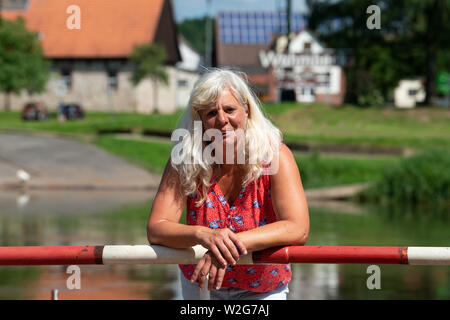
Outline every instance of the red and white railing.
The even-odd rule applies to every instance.
[[[200,245],[184,249],[174,249],[156,245],[115,245],[93,246],[38,246],[16,247],[0,247],[0,265],[67,265],[102,264],[106,265],[113,264],[196,264],[206,252],[205,248]],[[289,246],[268,249],[250,253],[239,258],[238,264],[271,263],[318,263],[341,264],[397,264],[420,265],[450,265],[450,247],[383,247],[361,246]]]

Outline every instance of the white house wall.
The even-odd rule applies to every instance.
[[[87,111],[120,111],[150,113],[155,110],[153,95],[154,88],[149,79],[143,80],[138,86],[134,86],[130,80],[132,73],[128,68],[122,68],[125,70],[117,73],[118,88],[108,95],[108,76],[106,71],[101,63],[95,63],[89,64],[89,70],[75,62],[71,76],[72,85],[65,95],[61,97],[55,94],[55,89],[57,81],[62,79],[61,75],[57,72],[52,72],[51,77],[47,83],[45,92],[41,94],[29,95],[24,91],[19,95],[11,94],[11,110],[21,110],[26,103],[33,102],[43,102],[49,110],[58,110],[58,106],[59,102],[70,103],[78,103]],[[177,92],[176,69],[170,66],[166,68],[169,78],[169,83],[167,86],[161,83],[158,84],[158,111],[162,113],[169,113],[177,110]],[[0,93],[0,105],[3,105],[4,99],[4,95]]]
[[[161,82],[157,82],[157,106],[154,105],[154,98],[155,90],[153,82],[150,78],[145,79],[139,83],[136,89],[136,111],[139,113],[151,113],[156,110],[161,113],[170,113],[176,111],[177,107],[176,102],[176,69],[173,67],[168,67],[166,70],[169,80],[168,84],[166,85]]]
[[[290,42],[289,49],[289,53],[296,53],[303,52],[304,50],[304,44],[307,42],[311,43],[311,49],[310,49],[312,54],[321,54],[324,52],[324,48],[313,38],[309,32],[301,32]]]
[[[329,88],[324,86],[318,87],[316,89],[316,93],[325,94],[339,94],[340,92],[341,71],[341,67],[337,66],[333,66],[325,67],[320,66],[320,67],[313,67],[314,73],[324,73],[328,72],[330,73],[329,84],[330,84]]]
[[[182,58],[182,61],[178,62],[175,66],[179,69],[190,71],[197,72],[201,63],[201,58],[199,54],[188,46],[184,41],[179,41],[179,46],[180,54]]]
[[[185,85],[182,86],[178,85],[176,92],[176,106],[179,108],[186,108],[188,104],[191,92],[196,82],[200,76],[198,73],[190,72],[182,70],[177,70],[177,83],[181,82],[185,82]]]

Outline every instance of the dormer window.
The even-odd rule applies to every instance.
[[[304,45],[304,51],[311,51],[311,42],[305,42]]]

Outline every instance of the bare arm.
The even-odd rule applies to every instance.
[[[195,234],[198,227],[184,225],[179,223],[182,214],[186,203],[186,196],[183,196],[178,190],[179,182],[179,178],[178,174],[172,166],[171,167],[170,158],[166,165],[159,188],[154,200],[147,226],[147,233],[148,239],[151,244],[157,244],[175,248],[186,248],[197,244],[197,240]]]
[[[234,264],[239,256],[236,246],[243,252],[246,252],[246,248],[235,234],[228,229],[221,229],[215,230],[202,226],[195,226],[180,224],[179,221],[185,207],[186,201],[186,196],[180,194],[178,187],[180,183],[178,174],[171,164],[169,159],[164,172],[158,191],[154,200],[147,226],[148,243],[162,245],[173,248],[187,248],[199,244],[212,251],[219,261],[224,265],[228,263]]]
[[[306,243],[309,231],[309,216],[306,198],[304,192],[298,168],[292,153],[287,146],[283,145],[280,147],[279,162],[279,168],[277,173],[270,176],[271,182],[271,192],[273,208],[277,216],[277,221],[257,228],[242,232],[237,234],[249,251],[256,251],[276,246],[289,245],[302,245]]]

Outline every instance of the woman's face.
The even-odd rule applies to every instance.
[[[202,122],[204,130],[213,129],[220,130],[224,143],[233,143],[237,140],[236,130],[241,129],[245,131],[247,118],[248,118],[248,111],[244,108],[239,100],[231,90],[227,88],[221,94],[215,103],[199,112]]]

